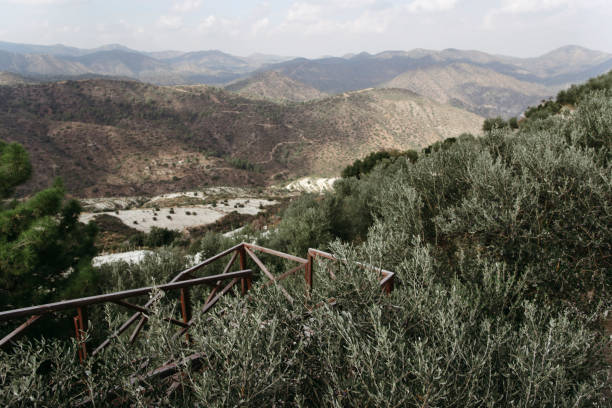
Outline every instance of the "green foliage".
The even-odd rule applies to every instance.
[[[508,126],[512,129],[518,129],[519,127],[518,119],[515,117],[513,117],[508,120]]]
[[[237,157],[226,156],[224,159],[231,166],[235,168],[252,172],[261,172],[262,170],[261,166],[256,164],[251,163],[248,159],[244,159]]]
[[[529,108],[525,113],[526,117],[531,120],[536,120],[545,119],[560,112],[563,106],[567,106],[572,107],[578,105],[584,97],[595,91],[608,91],[612,89],[612,71],[591,79],[583,84],[577,85],[573,85],[568,89],[559,91],[555,100],[550,100],[544,101],[538,106]]]
[[[497,117],[493,118],[487,118],[483,123],[483,128],[482,126],[483,131],[488,132],[492,131],[492,130],[505,128],[509,126],[509,125],[510,124],[500,117]]]
[[[418,153],[413,150],[402,151],[394,150],[384,150],[371,153],[362,160],[358,159],[352,164],[348,166],[342,171],[341,176],[344,178],[353,177],[360,178],[360,176],[369,173],[376,166],[380,164],[387,164],[391,163],[400,157],[405,157],[413,163],[417,161],[418,157]]]
[[[141,232],[130,237],[129,242],[132,246],[142,247],[155,248],[172,244],[176,239],[180,237],[180,232],[164,228],[153,226],[148,233]],[[175,213],[172,210],[171,213]]]
[[[53,187],[42,191],[27,200],[16,203],[0,212],[0,307],[4,309],[41,303],[77,292],[81,294],[88,293],[95,289],[95,276],[89,262],[95,253],[94,240],[96,229],[93,224],[85,225],[77,221],[81,208],[77,200],[65,200],[63,187],[60,181],[56,181]],[[4,145],[3,160],[9,158],[1,166],[3,170],[13,168],[19,174],[14,176],[10,182],[3,185],[4,193],[10,192],[19,181],[23,181],[29,172],[30,166],[25,152],[19,145]]]
[[[433,145],[414,163],[402,157],[385,166],[375,166],[369,173],[340,180],[333,191],[321,197],[307,195],[291,203],[277,229],[258,242],[302,256],[308,247],[327,248],[347,263],[316,262],[314,291],[307,297],[299,296],[300,275],[282,282],[296,299],[290,304],[276,286],[255,285],[248,299],[224,297],[217,306],[223,312],[205,314],[191,331],[191,343],[171,339],[172,329],[161,317],[170,314],[173,306],[155,305],[144,339],[128,352],[123,338],[104,355],[89,360],[86,365],[67,368],[66,361],[74,359],[74,350],[51,344],[20,344],[19,354],[0,354],[0,372],[17,373],[0,377],[4,405],[28,406],[32,400],[51,407],[80,392],[92,396],[98,405],[110,404],[118,394],[122,405],[219,406],[398,406],[415,407],[550,406],[573,407],[609,406],[612,391],[605,354],[609,341],[601,334],[602,311],[611,307],[612,169],[608,166],[612,123],[612,103],[603,91],[582,97],[573,115],[534,121],[518,130],[492,128],[483,138],[463,137]],[[196,352],[205,356],[201,367],[181,367],[179,392],[167,395],[167,382],[156,380],[136,386],[127,380],[144,360],[150,367]],[[381,295],[378,273],[359,267],[355,260],[396,271],[396,287],[389,297]],[[232,245],[232,239],[208,234],[198,247],[208,256]],[[158,281],[162,265],[181,264],[177,255],[165,263],[148,265]],[[331,298],[336,299],[336,306],[310,307]],[[111,330],[122,322],[108,319]],[[146,267],[135,275],[146,276]]]
[[[74,362],[75,346],[56,343],[21,343],[14,353],[0,352],[0,371],[11,375],[0,376],[0,388],[12,391],[0,394],[3,406],[30,406],[33,399],[43,406],[59,406],[77,396],[93,398],[95,405],[174,406],[407,406],[476,407],[487,406],[606,406],[607,368],[600,356],[603,339],[586,326],[593,320],[568,312],[559,313],[516,298],[525,292],[524,284],[500,265],[474,261],[470,267],[476,273],[472,282],[442,279],[431,250],[416,239],[396,271],[402,283],[390,296],[380,296],[376,274],[366,272],[351,262],[346,265],[316,264],[318,281],[311,302],[334,297],[340,307],[321,307],[311,311],[298,302],[290,304],[276,287],[253,287],[250,299],[225,297],[220,302],[223,312],[204,315],[190,331],[191,343],[171,338],[176,329],[161,319],[172,311],[164,298],[153,304],[144,339],[129,347],[127,338],[117,338],[110,349],[81,365]],[[162,363],[198,352],[203,356],[203,364],[197,366],[181,365],[178,392],[168,393],[168,381],[156,379],[131,384],[129,377]],[[333,244],[334,252],[344,258],[356,258],[355,247]],[[373,260],[377,259],[375,241],[361,248]],[[507,308],[521,319],[509,323],[498,309]],[[107,324],[114,329],[122,322],[107,315]],[[333,269],[338,279],[325,279],[326,269]]]
[[[13,193],[15,187],[24,182],[31,176],[31,167],[28,155],[24,148],[20,145],[16,143],[8,144],[0,140],[0,199],[7,198]]]
[[[332,227],[332,219],[333,215],[331,207],[328,202],[322,202],[318,197],[311,195],[304,195],[286,210],[275,234],[265,244],[275,248],[281,248],[291,253],[302,254],[306,253],[309,248],[329,241],[334,237],[331,233]]]
[[[609,163],[612,152],[612,90],[606,91],[597,91],[584,98],[581,104],[579,105],[575,114],[576,118],[567,125],[564,130],[565,135],[569,134],[572,139],[571,143],[574,143],[583,148],[593,149],[596,153],[600,162],[604,164]]]

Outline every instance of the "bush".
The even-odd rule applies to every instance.
[[[358,159],[352,164],[348,166],[342,171],[341,175],[343,178],[354,177],[359,178],[363,175],[368,174],[376,166],[380,164],[385,165],[394,162],[397,158],[406,157],[410,162],[414,163],[418,158],[418,153],[413,150],[409,150],[402,152],[395,150],[385,150],[371,153],[362,160]]]
[[[509,126],[508,122],[507,122],[500,117],[497,117],[493,118],[488,118],[484,121],[482,129],[486,132],[491,132],[492,130],[505,128]]]
[[[163,246],[171,245],[176,239],[180,237],[180,233],[177,231],[153,226],[149,233],[139,233],[132,236],[129,241],[131,245],[139,247],[157,248]],[[153,219],[156,220],[155,216]]]

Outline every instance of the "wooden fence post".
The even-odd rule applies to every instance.
[[[191,319],[191,306],[190,302],[189,289],[186,287],[180,289],[180,294],[181,312],[184,323],[188,323]],[[189,343],[190,339],[189,333],[186,333],[185,336]]]
[[[251,289],[252,281],[251,277],[246,277],[248,278],[242,278],[241,281],[241,293],[243,296]],[[243,244],[238,250],[239,254],[240,269],[245,271],[246,267],[246,252]]]
[[[305,265],[305,279],[308,293],[310,293],[312,289],[313,283],[313,260],[314,258],[309,249],[307,257],[307,262]]]
[[[76,339],[78,343],[78,351],[79,359],[82,364],[87,357],[87,349],[85,340],[86,332],[88,328],[87,312],[86,308],[83,306],[77,308],[77,316],[74,317],[75,331]]]

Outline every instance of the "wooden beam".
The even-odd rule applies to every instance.
[[[245,251],[268,277],[273,283],[277,284],[277,280],[269,271],[259,258],[247,247],[245,245]],[[276,285],[278,287],[289,301],[293,303],[294,300],[288,292],[280,285]]]
[[[9,342],[13,339],[13,338],[17,336],[35,322],[43,315],[34,315],[29,317],[27,321],[23,323],[8,334],[0,340],[0,348]]]
[[[288,254],[278,251],[263,247],[253,244],[244,243],[244,247],[248,249],[261,251],[262,252],[279,257],[304,264],[307,263],[307,259]]]
[[[250,276],[251,270],[244,270],[220,275],[216,275],[200,278],[169,283],[157,286],[146,287],[105,294],[63,301],[18,309],[0,312],[0,321],[10,320],[18,317],[29,316],[49,312],[76,308],[94,304],[104,303],[113,301],[147,294],[156,289],[163,290],[167,290],[178,289],[195,285]]]
[[[275,278],[276,282],[279,282],[280,281],[294,274],[300,270],[304,268],[304,265],[299,265],[295,267]],[[264,284],[264,287],[266,287],[274,283],[276,283],[273,281],[269,281]]]

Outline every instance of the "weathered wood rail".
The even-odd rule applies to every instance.
[[[91,352],[92,356],[101,352],[116,338],[138,321],[129,338],[129,344],[133,343],[141,332],[151,313],[149,308],[160,298],[159,294],[153,296],[142,306],[130,303],[126,299],[149,294],[156,290],[167,292],[178,289],[181,315],[181,320],[170,317],[162,318],[180,329],[174,334],[175,338],[185,335],[189,341],[188,329],[196,322],[192,315],[192,308],[189,288],[200,285],[208,285],[211,289],[200,310],[201,314],[207,313],[224,295],[233,290],[236,285],[240,282],[240,293],[245,296],[252,285],[253,271],[246,268],[248,256],[258,267],[267,281],[262,282],[264,286],[277,285],[289,302],[294,302],[293,297],[278,283],[303,269],[306,288],[309,294],[315,281],[313,267],[315,258],[320,257],[335,261],[346,262],[329,253],[314,249],[308,249],[307,258],[303,258],[253,244],[241,243],[178,273],[169,283],[153,287],[146,287],[28,307],[0,312],[0,322],[26,317],[28,319],[0,340],[0,347],[10,344],[29,327],[45,315],[67,310],[75,310],[77,314],[73,317],[79,358],[82,363],[88,356],[86,336],[88,329],[88,319],[87,308],[96,305],[112,303],[136,312]],[[298,263],[298,265],[275,277],[255,253],[263,253]],[[356,263],[359,267],[377,272],[382,290],[388,294],[393,290],[394,278],[393,272],[362,263]],[[213,276],[197,277],[193,275],[207,265],[231,255],[222,273]],[[175,371],[179,364],[171,362],[152,371],[149,376],[165,376]],[[230,271],[238,259],[239,271]],[[331,277],[335,278],[334,274],[330,270]]]

